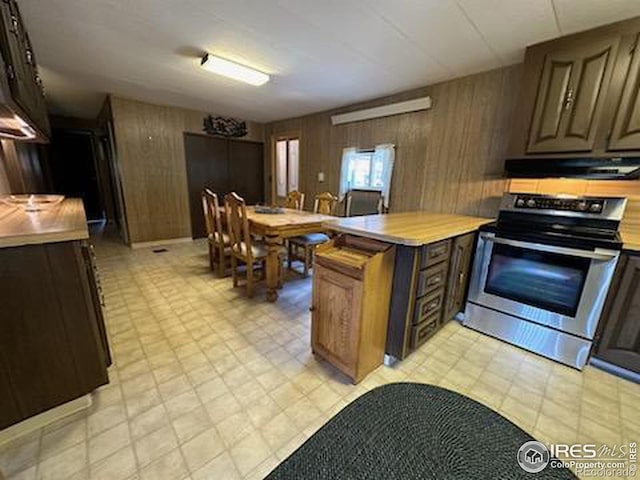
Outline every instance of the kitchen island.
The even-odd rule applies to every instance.
[[[0,443],[7,440],[25,420],[46,411],[50,420],[56,417],[49,412],[54,408],[81,398],[99,386],[108,383],[107,366],[111,363],[101,308],[101,297],[82,201],[78,199],[68,199],[51,209],[35,212],[27,212],[18,207],[0,205],[0,301],[2,305],[2,316],[0,324]]]
[[[492,222],[492,219],[470,216],[424,212],[408,212],[335,219],[324,223],[325,228],[343,236],[359,237],[389,244],[395,246],[395,254],[385,351],[390,359],[403,359],[427,340],[445,323],[463,310],[477,229],[482,225]]]

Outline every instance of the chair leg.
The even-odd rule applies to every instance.
[[[224,251],[224,247],[219,247],[217,248],[218,254],[217,253],[218,265],[218,274],[221,278],[225,276],[225,270],[226,264],[225,266],[226,261]]]
[[[261,265],[261,280],[266,280],[266,260],[262,260]]]
[[[309,256],[311,249],[310,245],[305,245],[304,248],[304,278],[308,277],[309,271],[309,262],[310,264]]]
[[[233,281],[233,287],[236,288],[238,287],[238,262],[237,258],[233,255],[231,255],[231,265]]]
[[[209,262],[210,270],[213,271],[214,269],[214,259],[215,251],[211,243],[209,241],[208,245],[209,251]]]
[[[247,292],[248,298],[253,298],[254,286],[254,267],[253,262],[247,262],[246,266],[247,286]]]
[[[292,267],[292,263],[293,247],[291,242],[289,241],[286,243],[288,244],[287,247],[288,252],[287,253],[287,265],[288,269],[291,269]]]

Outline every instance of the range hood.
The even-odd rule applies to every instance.
[[[640,157],[609,157],[607,158],[553,158],[507,159],[505,163],[505,177],[510,178],[575,178],[609,180],[624,180],[640,178]]]
[[[18,115],[14,113],[5,106],[0,106],[0,139],[5,138],[15,140],[31,140],[36,137],[36,133],[34,129]]]

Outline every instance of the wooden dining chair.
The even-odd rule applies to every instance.
[[[292,191],[287,194],[285,202],[285,207],[290,209],[303,210],[305,194],[301,192],[297,191]]]
[[[230,240],[228,235],[224,230],[222,224],[219,203],[217,194],[206,187],[202,192],[202,202],[208,241],[210,269],[213,271],[217,264],[217,271],[220,276],[225,276],[226,271],[227,259],[231,257]]]
[[[302,260],[304,267],[303,274],[306,278],[313,262],[313,254],[315,247],[329,240],[328,236],[322,233],[313,233],[290,238],[288,245],[288,268],[292,270],[292,262],[295,260]],[[315,196],[313,212],[328,215],[332,215],[338,198],[329,192],[324,192]],[[302,249],[302,254],[299,253]]]
[[[266,273],[266,261],[268,253],[268,246],[263,242],[252,239],[250,231],[246,202],[233,191],[224,197],[225,211],[230,242],[231,256],[231,265],[234,287],[239,286],[238,261],[246,264],[246,284],[248,297],[252,298],[254,293],[255,275],[254,267],[257,262],[261,264],[263,279]],[[282,260],[284,256],[284,249],[279,254],[279,283],[282,284],[283,278]]]

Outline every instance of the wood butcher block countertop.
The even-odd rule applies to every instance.
[[[83,204],[81,199],[66,199],[57,206],[49,210],[29,213],[20,208],[12,207],[5,204],[0,204],[0,248],[87,239],[89,236]]]
[[[331,230],[375,239],[396,244],[411,246],[421,246],[474,231],[484,224],[491,223],[493,219],[460,215],[431,213],[423,211],[416,212],[396,213],[381,215],[374,215],[355,217],[341,218],[325,222],[325,226]]]

